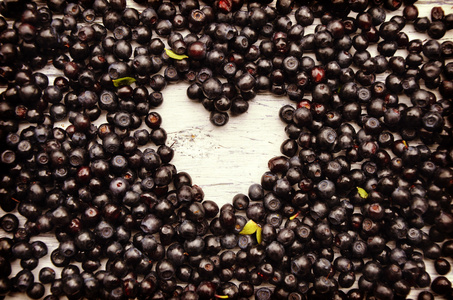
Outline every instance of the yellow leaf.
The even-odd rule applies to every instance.
[[[290,217],[289,216],[289,220],[293,220],[299,216],[300,212],[299,210],[298,212]]]
[[[253,220],[249,220],[245,225],[241,231],[238,233],[242,235],[247,235],[255,233],[259,227]]]
[[[227,295],[217,295],[216,293],[215,298],[222,299],[227,299],[230,297]]]
[[[358,192],[361,197],[361,198],[365,199],[368,198],[368,194],[363,188],[357,187]]]
[[[258,226],[257,230],[256,231],[256,239],[258,244],[261,244],[262,238],[262,228]]]
[[[185,58],[189,58],[188,57],[187,55],[181,55],[177,54],[171,50],[166,48],[165,49],[166,53],[169,57],[177,60],[181,60]]]
[[[113,79],[112,81],[114,86],[117,87],[123,86],[125,85],[129,85],[135,82],[136,80],[135,78],[131,77],[122,77],[124,78]]]

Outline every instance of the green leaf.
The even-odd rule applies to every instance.
[[[360,196],[364,199],[368,198],[368,194],[363,188],[357,187],[358,192]]]
[[[243,235],[247,235],[252,234],[256,232],[258,228],[260,228],[253,220],[249,220],[245,225],[243,228],[239,233],[239,234]]]
[[[256,231],[256,239],[258,244],[261,244],[262,238],[262,229],[259,225]]]
[[[129,85],[135,82],[136,80],[135,78],[131,77],[122,77],[124,78],[113,79],[112,81],[114,86],[117,87],[123,86],[125,85]]]
[[[165,49],[166,53],[169,57],[177,60],[181,60],[185,58],[189,58],[188,57],[187,55],[181,55],[177,54],[171,50],[166,48]]]

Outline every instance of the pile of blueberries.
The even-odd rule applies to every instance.
[[[417,287],[417,299],[453,298],[450,263],[453,253],[453,133],[451,128],[453,89],[453,41],[438,42],[453,26],[453,14],[446,14],[441,7],[433,7],[429,17],[420,16],[414,1],[390,0],[268,0],[254,1],[234,0],[134,0],[136,9],[128,6],[125,0],[47,0],[40,4],[31,1],[2,0],[0,6],[0,81],[3,88],[0,99],[0,228],[0,298],[10,296],[51,299],[215,299],[404,299]],[[202,104],[214,125],[226,125],[230,116],[246,113],[253,98],[264,92],[289,97],[295,105],[283,105],[278,113],[288,137],[281,145],[281,155],[268,160],[269,171],[244,194],[240,193],[222,207],[209,200],[186,172],[179,172],[171,162],[175,151],[165,143],[167,137],[158,108],[163,102],[162,90],[173,82],[188,82],[187,97]],[[59,248],[49,250],[39,235],[55,235]],[[411,39],[403,31],[408,28],[426,35],[425,40]],[[39,266],[39,260],[48,254],[54,266]],[[23,268],[14,274],[11,267],[13,262]],[[53,82],[46,74],[50,69],[55,71]],[[369,47],[376,47],[379,55],[371,55]],[[437,274],[426,272],[432,263]],[[316,24],[313,34],[305,28]],[[390,18],[386,15],[391,11],[399,12]],[[70,122],[64,130],[60,122]]]

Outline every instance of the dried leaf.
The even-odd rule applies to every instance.
[[[136,80],[135,78],[131,77],[122,77],[124,78],[113,79],[112,81],[114,86],[117,87],[123,86],[125,85],[129,85],[135,82]]]
[[[185,58],[189,58],[188,57],[187,55],[181,55],[177,54],[171,50],[166,48],[165,49],[166,53],[169,57],[177,60],[181,60]]]

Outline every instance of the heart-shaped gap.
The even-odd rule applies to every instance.
[[[278,112],[281,107],[290,102],[286,97],[277,97],[270,95],[259,95],[256,99],[252,100],[251,107],[245,114],[230,117],[229,123],[225,126],[219,127],[213,125],[208,121],[209,115],[200,106],[197,102],[187,99],[185,84],[179,84],[173,88],[168,88],[163,91],[164,99],[162,106],[156,109],[163,117],[163,125],[168,135],[167,144],[175,150],[175,155],[172,161],[178,171],[188,172],[192,177],[193,181],[202,187],[207,199],[213,200],[220,206],[230,202],[236,193],[246,193],[251,184],[260,180],[262,174],[268,170],[267,161],[274,156],[280,155],[280,143],[287,137],[283,130],[285,124],[278,118]]]

